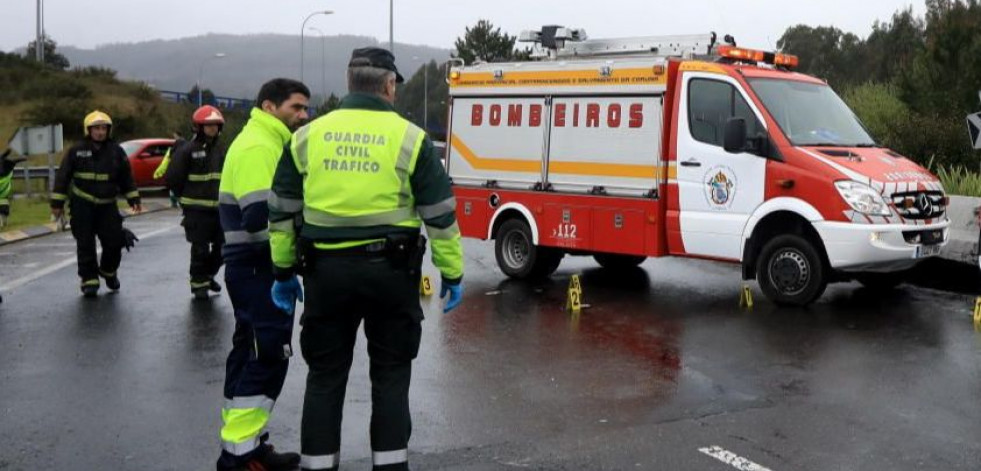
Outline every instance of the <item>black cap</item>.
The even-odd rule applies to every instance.
[[[396,83],[404,83],[404,78],[397,70],[393,54],[388,50],[376,47],[366,47],[353,50],[349,67],[374,67],[389,70],[396,73]]]

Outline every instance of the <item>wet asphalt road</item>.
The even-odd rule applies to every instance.
[[[496,267],[490,242],[467,241],[466,297],[462,308],[444,317],[435,298],[426,299],[423,345],[415,367],[411,399],[414,416],[411,462],[414,468],[477,471],[522,469],[823,470],[981,470],[981,337],[971,326],[972,297],[910,286],[879,296],[850,285],[836,285],[811,309],[775,308],[754,288],[756,307],[750,311],[738,309],[738,268],[714,263],[668,259],[648,261],[640,269],[618,276],[597,268],[590,258],[567,258],[550,282],[533,285],[505,280]],[[167,211],[126,221],[144,240],[122,260],[122,293],[85,301],[78,295],[72,241],[65,233],[0,248],[0,405],[0,470],[212,469],[217,453],[224,365],[233,325],[230,303],[223,294],[203,303],[191,301],[186,282],[187,248],[175,211]],[[359,340],[345,413],[342,469],[370,470],[367,424],[371,403],[363,338]],[[269,430],[280,448],[297,450],[305,363],[296,356]],[[586,310],[574,317],[563,311],[565,288],[571,273],[582,273]],[[718,454],[730,464],[699,451],[714,446]]]

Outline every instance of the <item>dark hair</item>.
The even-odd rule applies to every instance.
[[[267,100],[272,102],[277,107],[290,98],[293,94],[298,93],[303,95],[309,99],[310,93],[308,87],[301,82],[292,79],[282,78],[275,78],[263,84],[257,96],[255,104],[256,107],[261,107],[263,102]]]

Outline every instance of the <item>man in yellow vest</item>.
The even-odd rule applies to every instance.
[[[390,52],[379,48],[355,49],[348,70],[349,95],[340,103],[340,108],[297,130],[279,162],[270,199],[270,234],[276,282],[273,288],[273,300],[280,309],[292,313],[297,298],[303,296],[295,273],[302,273],[308,301],[302,318],[301,351],[309,366],[301,432],[301,468],[311,470],[338,470],[342,409],[357,331],[363,319],[368,345],[372,391],[371,445],[375,470],[407,470],[411,424],[408,402],[412,360],[416,357],[420,343],[423,314],[419,300],[420,272],[426,242],[419,232],[423,223],[431,240],[433,262],[442,274],[442,296],[448,297],[444,313],[460,304],[462,297],[463,256],[451,184],[426,133],[394,112],[396,82],[402,81]]]
[[[274,171],[293,130],[306,120],[310,92],[304,84],[290,79],[273,79],[262,86],[247,124],[229,147],[223,167],[219,189],[219,215],[225,242],[222,251],[225,264],[225,284],[233,305],[236,325],[232,340],[233,344],[227,363],[222,414],[224,425],[221,430],[222,452],[217,464],[218,470],[277,470],[295,469],[301,459],[297,453],[277,453],[268,443],[267,424],[286,377],[291,349],[293,317],[277,309],[270,298],[273,279],[268,227],[268,200]]]

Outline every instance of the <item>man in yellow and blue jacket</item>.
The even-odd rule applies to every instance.
[[[426,133],[398,115],[394,109],[396,83],[401,81],[391,52],[376,47],[354,50],[348,71],[349,95],[342,100],[339,109],[299,129],[278,164],[269,205],[272,255],[276,276],[272,299],[281,310],[291,312],[302,293],[295,273],[303,273],[307,299],[302,319],[301,349],[309,368],[301,428],[301,467],[307,470],[338,470],[339,463],[341,416],[357,331],[363,319],[368,343],[372,389],[372,413],[370,433],[374,471],[408,471],[408,444],[411,428],[408,400],[412,361],[419,351],[423,314],[419,300],[420,273],[426,241],[419,233],[424,224],[431,241],[433,262],[442,275],[442,296],[448,297],[444,312],[454,309],[462,300],[463,255],[450,182]]]
[[[221,430],[222,450],[217,465],[218,470],[294,469],[300,461],[297,453],[277,453],[267,442],[266,426],[286,376],[291,349],[293,317],[273,306],[270,291],[274,281],[270,253],[267,206],[273,175],[284,146],[290,140],[291,132],[307,119],[307,109],[310,92],[303,83],[288,79],[273,79],[262,86],[248,122],[227,151],[219,185],[219,215],[225,242],[222,252],[225,264],[226,287],[232,302],[236,321],[232,350],[228,356],[224,391],[225,403],[222,409],[223,426]]]

